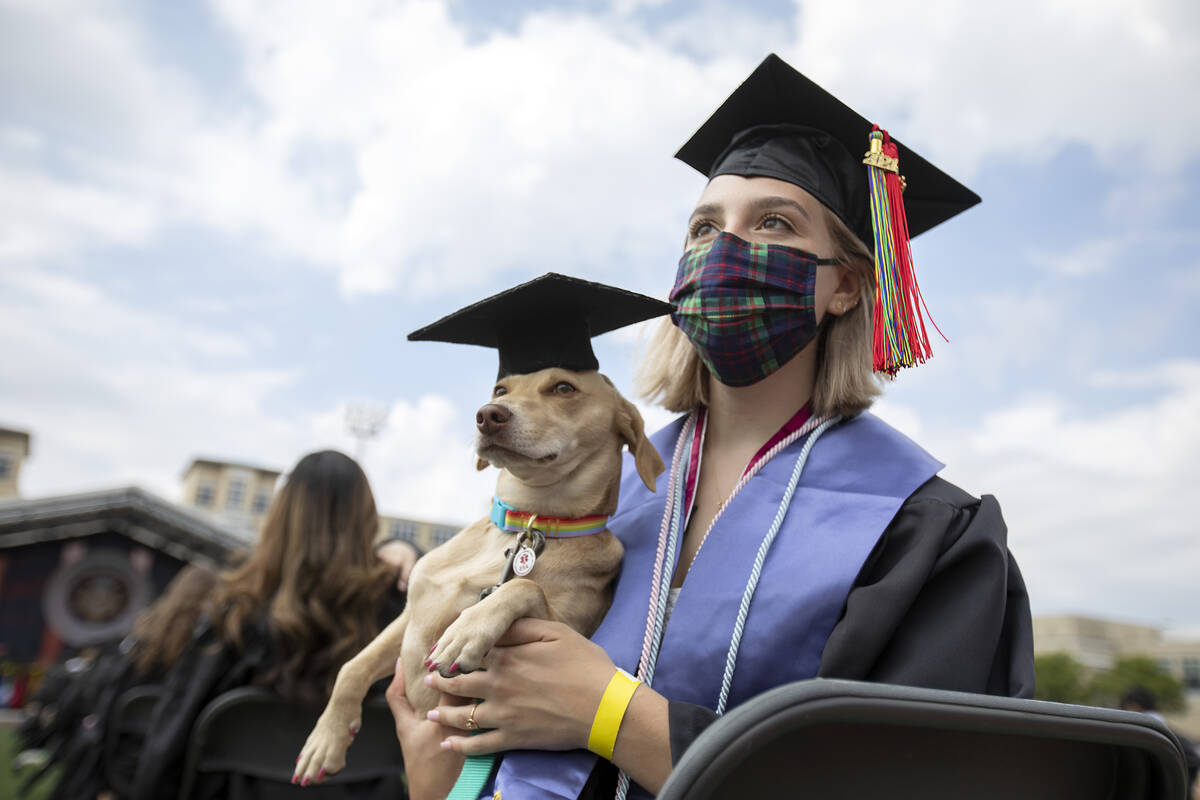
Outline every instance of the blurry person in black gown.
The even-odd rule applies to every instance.
[[[1156,695],[1150,690],[1142,686],[1133,686],[1122,695],[1119,705],[1121,709],[1147,714],[1166,724],[1165,718],[1158,712]],[[1200,751],[1192,740],[1172,728],[1172,732],[1180,742],[1185,754],[1188,784],[1187,798],[1192,798],[1195,792],[1197,775],[1200,770]]]
[[[372,549],[380,528],[375,503],[367,478],[357,463],[339,452],[325,451],[305,455],[294,468],[272,503],[257,544],[239,567],[221,574],[186,649],[166,678],[164,696],[154,711],[149,736],[139,759],[133,797],[143,800],[176,796],[190,730],[200,710],[220,693],[243,686],[269,687],[287,701],[318,706],[326,700],[339,667],[361,649],[402,609],[403,597],[396,588],[395,568],[378,559]],[[224,775],[201,775],[194,798],[232,797]],[[379,796],[402,796],[398,777],[394,784],[376,786]],[[275,791],[291,793],[290,785],[274,789],[266,785],[254,788],[254,797],[269,797]]]
[[[216,572],[202,566],[189,565],[180,570],[159,599],[139,616],[130,635],[119,644],[71,659],[48,674],[46,684],[31,703],[30,715],[20,729],[23,747],[46,749],[49,753],[48,767],[57,764],[67,767],[50,796],[54,800],[94,797],[121,788],[110,783],[110,776],[123,787],[129,785],[143,740],[131,734],[120,736],[109,755],[116,764],[103,764],[102,750],[117,698],[128,688],[160,682],[192,640],[192,632],[205,599],[216,583]]]

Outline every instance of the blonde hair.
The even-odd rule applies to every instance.
[[[270,508],[257,544],[242,565],[222,575],[206,606],[219,640],[241,649],[247,627],[263,617],[279,649],[279,659],[254,681],[275,688],[286,700],[315,703],[327,697],[339,667],[379,634],[378,615],[383,596],[391,581],[389,570],[374,557],[373,545],[379,526],[375,503],[367,478],[355,460],[332,450],[305,455],[292,471]]]
[[[872,343],[875,284],[874,260],[867,248],[835,214],[822,207],[824,220],[832,236],[835,257],[859,279],[859,302],[841,316],[826,315],[818,335],[817,370],[811,404],[814,415],[838,414],[849,418],[867,409],[881,392],[880,382],[873,369]],[[682,413],[707,404],[709,371],[686,336],[666,317],[656,330],[635,378],[637,391],[643,397],[673,412]]]

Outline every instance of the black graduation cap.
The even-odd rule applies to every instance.
[[[619,288],[555,273],[547,274],[470,305],[408,335],[409,341],[437,341],[493,347],[499,350],[499,379],[511,374],[524,374],[551,367],[560,367],[573,370],[597,370],[599,365],[591,346],[591,337],[671,312],[672,304]]]
[[[873,248],[866,169],[862,163],[873,124],[778,57],[771,53],[680,149],[675,156],[710,178],[723,174],[774,177],[802,187],[838,216],[869,248]],[[908,182],[903,197],[910,237],[916,236],[980,202],[979,196],[893,138],[899,149],[899,169]]]

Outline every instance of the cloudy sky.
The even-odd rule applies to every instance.
[[[979,192],[985,203],[915,243],[923,294],[950,343],[939,343],[934,361],[894,383],[876,410],[948,464],[947,478],[1000,499],[1037,613],[1083,612],[1200,633],[1200,540],[1194,504],[1200,479],[1200,223],[1200,101],[1200,6],[1191,0],[1013,0],[1007,3],[737,0],[307,2],[0,0],[0,426],[31,430],[34,454],[21,478],[27,497],[136,483],[175,499],[180,471],[197,454],[287,468],[305,451],[329,445],[355,451],[343,425],[347,403],[386,407],[389,424],[364,457],[383,511],[458,524],[484,512],[495,473],[472,471],[473,411],[489,396],[495,356],[486,350],[405,341],[405,334],[468,302],[553,269],[666,297],[700,178],[670,155],[766,53],[774,51]],[[596,349],[606,371],[627,391],[646,332],[631,329],[600,338]],[[669,415],[645,409],[656,425]]]

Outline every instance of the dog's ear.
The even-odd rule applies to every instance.
[[[481,471],[489,467],[490,463],[484,459],[478,457],[476,461],[475,467],[477,471]]]
[[[637,471],[645,486],[651,491],[656,491],[656,478],[665,471],[665,466],[658,452],[645,433],[643,419],[635,406],[623,397],[618,396],[617,424],[619,433],[633,455]]]

